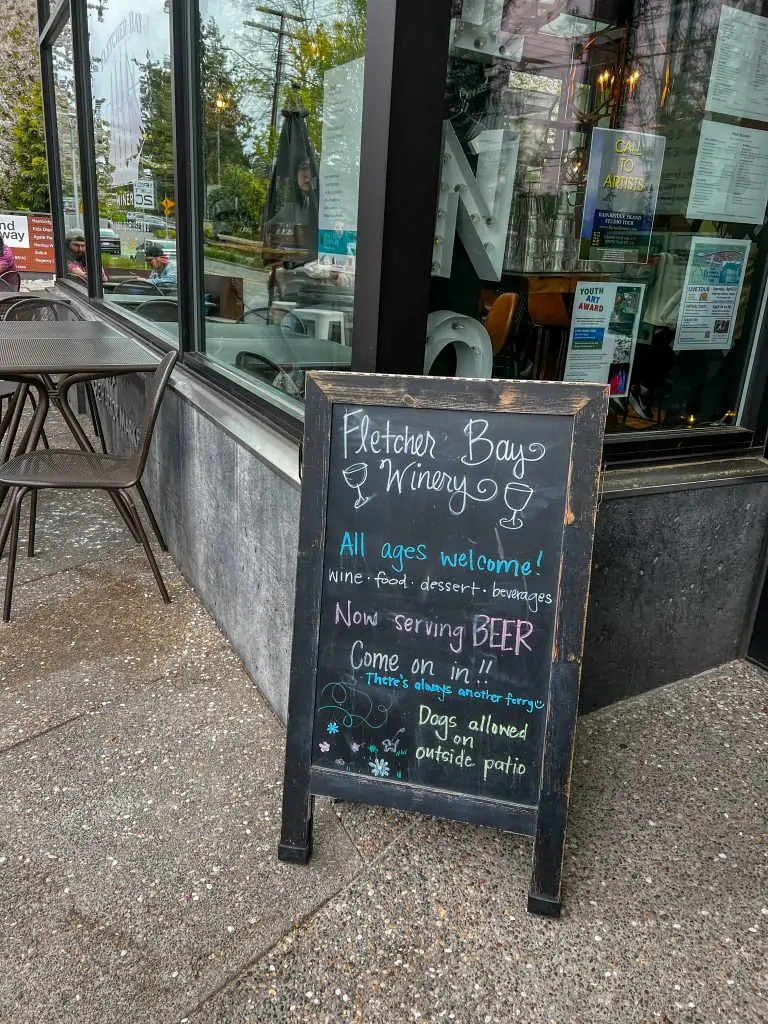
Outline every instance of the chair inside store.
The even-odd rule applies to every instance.
[[[294,398],[303,398],[305,384],[303,371],[287,366],[281,366],[262,354],[248,351],[242,351],[237,354],[235,361],[235,367],[257,380],[276,388]]]
[[[113,290],[113,294],[134,295],[163,296],[164,294],[163,290],[154,283],[146,279],[138,278],[118,281]]]
[[[178,320],[178,304],[175,299],[159,298],[157,299],[150,299],[140,304],[134,311],[136,315],[155,322],[161,322],[176,323]]]
[[[238,322],[263,326],[272,325],[278,325],[294,334],[303,335],[307,333],[306,326],[303,321],[289,310],[282,308],[278,302],[271,307],[253,308],[246,310]]]

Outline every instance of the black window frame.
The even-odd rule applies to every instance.
[[[368,0],[357,261],[351,367],[353,371],[421,374],[424,348],[411,342],[413,338],[425,338],[431,283],[431,257],[438,190],[444,100],[452,0]],[[170,34],[179,274],[179,358],[182,365],[213,388],[287,436],[301,440],[304,413],[292,410],[270,389],[242,385],[205,358],[203,290],[203,184],[199,65],[199,5],[197,0],[170,0]],[[89,260],[88,290],[66,278],[61,167],[57,135],[52,48],[68,19],[72,28],[84,229],[89,252],[100,252],[99,215],[92,108],[87,0],[63,0],[51,15],[50,0],[37,0],[44,114],[58,283],[89,302],[102,317],[164,351],[173,347],[166,335],[104,300],[99,260]],[[639,464],[762,453],[768,422],[768,312],[766,308],[767,267],[755,294],[761,309],[757,338],[744,371],[742,397],[745,426],[606,435],[604,457],[607,464]],[[414,96],[419,96],[418,117],[414,116]]]

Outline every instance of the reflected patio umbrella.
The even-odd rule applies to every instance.
[[[306,110],[282,110],[283,121],[278,143],[277,156],[269,185],[265,215],[264,255],[267,260],[285,265],[296,266],[316,258],[318,230],[318,173],[317,160],[306,126]]]

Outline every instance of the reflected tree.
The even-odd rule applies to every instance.
[[[5,201],[12,210],[40,212],[49,212],[50,205],[41,88],[40,82],[35,82],[27,92],[19,97],[11,112],[11,141],[10,154],[16,169],[10,180]]]

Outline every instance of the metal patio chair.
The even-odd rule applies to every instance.
[[[21,281],[20,274],[16,271],[7,271],[0,275],[0,292],[20,292],[20,285]]]
[[[178,355],[171,350],[160,362],[148,386],[144,420],[140,428],[137,450],[130,456],[117,456],[77,449],[36,450],[12,459],[0,468],[0,483],[9,486],[9,506],[12,516],[3,615],[3,621],[8,622],[10,618],[18,544],[21,507],[24,497],[31,492],[33,500],[40,489],[94,489],[117,493],[123,498],[164,602],[171,602],[146,533],[129,491],[135,488],[144,507],[161,551],[168,550],[141,483],[154,427],[165,390]],[[34,555],[36,501],[31,500],[28,548],[28,555]]]
[[[20,299],[6,308],[4,319],[10,321],[80,321],[84,320],[75,307],[68,303],[57,300],[38,297]],[[84,387],[94,432],[101,446],[102,452],[106,453],[107,449],[94,392],[91,381],[86,381]]]
[[[266,326],[279,326],[295,334],[307,335],[306,326],[296,315],[289,311],[285,312],[282,318],[278,321],[272,320],[272,308],[252,308],[245,311],[238,322]]]
[[[257,380],[283,391],[292,397],[303,398],[303,373],[300,381],[295,380],[297,372],[293,367],[282,367],[263,354],[249,351],[241,351],[236,355],[235,367]]]
[[[159,296],[165,295],[162,289],[147,279],[137,277],[137,278],[118,282],[111,294]]]
[[[178,304],[177,300],[168,298],[158,298],[156,299],[150,299],[142,303],[137,307],[133,311],[135,315],[143,317],[154,322],[161,322],[178,323]]]

